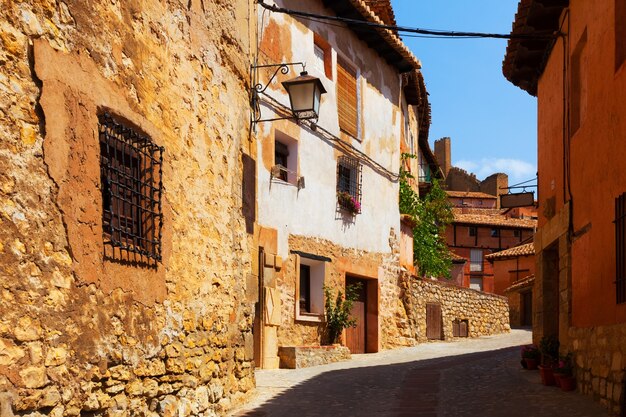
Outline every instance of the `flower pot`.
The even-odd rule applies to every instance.
[[[553,371],[553,373],[555,381],[555,385],[558,387],[562,386],[561,385],[561,378],[565,377],[565,375],[560,373],[556,372]]]
[[[555,385],[555,380],[552,367],[539,365],[539,368],[542,385],[551,386]]]
[[[538,363],[537,359],[531,358],[524,358],[524,361],[526,365],[525,369],[530,370],[535,370],[537,369]]]
[[[560,380],[560,386],[561,390],[566,391],[572,391],[574,390],[576,385],[576,381],[574,377],[572,376],[561,375]]]

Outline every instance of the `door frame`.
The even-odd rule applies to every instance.
[[[366,284],[365,327],[365,353],[374,353],[380,351],[379,340],[379,282],[377,278],[348,272],[344,274],[344,282],[343,284],[344,290],[349,279],[361,280]],[[343,340],[346,340],[345,329],[343,335]]]

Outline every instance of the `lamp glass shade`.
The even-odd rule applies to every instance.
[[[315,118],[319,117],[319,107],[321,99],[321,95],[326,92],[321,82],[318,78],[310,76],[304,71],[300,76],[282,83],[284,87],[288,92],[292,111],[295,117],[300,119]]]

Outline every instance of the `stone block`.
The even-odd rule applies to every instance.
[[[49,379],[47,378],[46,371],[45,367],[41,366],[30,366],[32,367],[27,367],[18,372],[21,378],[21,385],[27,388],[41,388],[49,383]]]
[[[16,345],[10,340],[6,339],[0,339],[0,366],[10,366],[16,364],[19,360],[25,356],[24,350]]]

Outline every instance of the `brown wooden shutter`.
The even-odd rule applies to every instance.
[[[337,66],[337,99],[339,122],[339,128],[354,137],[358,136],[357,122],[358,118],[357,103],[357,90],[356,73],[339,62]]]

